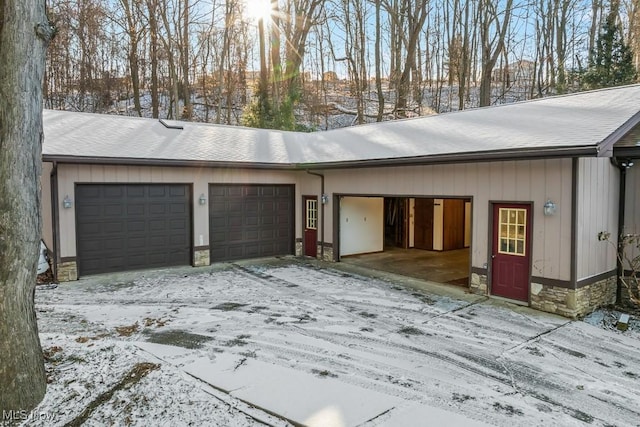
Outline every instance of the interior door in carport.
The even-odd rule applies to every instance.
[[[491,291],[493,295],[521,301],[528,301],[529,293],[529,283],[531,252],[531,206],[527,204],[493,204],[492,270]]]

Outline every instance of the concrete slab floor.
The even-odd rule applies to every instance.
[[[469,248],[447,251],[430,251],[418,249],[405,249],[393,247],[386,247],[383,252],[346,256],[341,258],[341,262],[377,270],[385,271],[401,275],[429,281],[468,287],[469,282],[470,252]]]

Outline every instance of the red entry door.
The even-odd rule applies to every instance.
[[[317,256],[317,236],[318,214],[318,200],[316,196],[304,196],[304,217],[305,221],[304,228],[304,255],[316,258]]]
[[[520,301],[529,301],[529,293],[531,250],[531,204],[493,204],[493,224],[491,284],[491,294]]]

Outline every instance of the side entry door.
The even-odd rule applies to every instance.
[[[503,204],[495,203],[493,207],[492,265],[491,272],[491,294],[515,300],[528,302],[529,298],[531,255],[531,204]]]
[[[304,206],[304,243],[303,241],[304,249],[304,255],[316,258],[317,256],[317,241],[318,211],[318,198],[315,196],[303,196]]]

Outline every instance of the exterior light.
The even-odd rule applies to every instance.
[[[321,203],[324,204],[328,204],[329,200],[329,196],[326,194],[322,194],[321,197]]]
[[[204,194],[205,193],[202,193],[199,198],[199,204],[201,205],[205,205],[207,202],[207,200]]]
[[[68,209],[72,207],[73,206],[73,202],[71,199],[68,195],[66,195],[63,200],[63,208]]]
[[[556,212],[557,207],[555,203],[550,199],[548,199],[545,203],[543,207],[545,216],[550,216],[555,214]]]
[[[620,164],[623,168],[627,169],[632,167],[634,164],[633,160],[631,159],[623,159]]]

